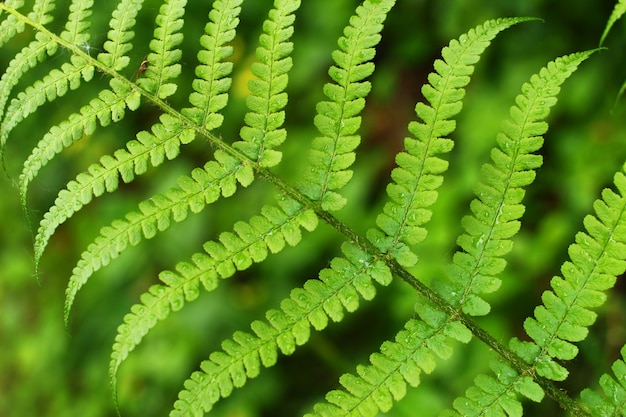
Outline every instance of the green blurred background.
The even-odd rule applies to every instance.
[[[45,252],[38,284],[32,261],[32,234],[13,185],[23,162],[44,132],[94,97],[108,82],[97,74],[92,82],[22,123],[9,140],[4,159],[8,174],[0,186],[0,416],[104,417],[116,415],[108,383],[108,358],[117,326],[140,294],[157,281],[157,274],[201,249],[201,244],[257,212],[261,205],[272,200],[272,186],[259,182],[239,193],[234,201],[221,201],[146,243],[131,249],[94,276],[78,297],[67,334],[62,323],[64,290],[74,264],[102,226],[134,209],[139,201],[175,185],[176,178],[209,159],[213,150],[203,138],[184,148],[180,157],[88,205],[59,229]],[[452,256],[462,217],[472,196],[471,191],[501,123],[523,82],[549,61],[563,54],[595,48],[615,1],[460,0],[400,0],[389,16],[377,56],[372,90],[363,117],[363,142],[353,181],[346,191],[351,202],[337,215],[360,233],[371,227],[382,200],[395,153],[402,149],[407,123],[414,118],[413,106],[422,98],[419,90],[444,44],[489,18],[533,15],[545,20],[516,26],[499,36],[480,61],[460,116],[450,168],[436,206],[426,242],[418,248],[421,260],[415,274],[426,282],[442,274],[442,267]],[[565,85],[550,118],[550,128],[543,153],[545,163],[527,194],[527,211],[498,294],[490,297],[494,313],[479,321],[503,342],[523,332],[521,325],[568,254],[566,250],[594,201],[626,159],[626,103],[613,104],[626,74],[626,24],[618,22],[606,45],[609,49],[593,56]],[[337,252],[342,238],[323,224],[301,243],[234,277],[158,325],[120,369],[119,396],[123,415],[165,416],[187,376],[235,330],[242,329],[289,294],[289,290],[317,274]],[[328,390],[336,387],[338,377],[362,362],[411,317],[416,296],[400,282],[379,291],[379,296],[340,324],[312,337],[310,342],[215,407],[214,415],[228,417],[303,415]],[[311,122],[337,39],[357,1],[305,0],[297,18],[286,124],[289,136],[279,173],[292,176],[302,167],[303,151],[315,135]],[[32,184],[29,196],[30,221],[36,225],[63,185],[105,153],[111,153],[158,119],[158,109],[147,105],[118,123],[83,139],[51,163]],[[399,404],[388,416],[434,416],[467,388],[477,373],[484,370],[490,357],[487,347],[476,341],[459,348]],[[562,388],[574,395],[597,379],[626,341],[623,284],[619,283],[578,355]],[[249,0],[243,4],[242,21],[235,43],[233,91],[220,134],[227,142],[238,137],[259,28],[272,2]],[[186,106],[198,42],[211,2],[191,1],[186,15],[183,72],[178,94],[169,101],[176,109]],[[129,78],[145,56],[159,2],[146,0],[128,73]],[[91,51],[98,52],[115,2],[99,2],[92,26]],[[33,36],[27,31],[0,51],[0,70]],[[560,415],[554,404],[548,399],[540,405],[526,404],[527,415]],[[16,91],[46,73],[45,67],[33,70]],[[61,50],[51,60],[59,65],[69,56]],[[53,26],[59,29],[65,12],[60,10]]]

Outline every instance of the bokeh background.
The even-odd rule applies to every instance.
[[[74,264],[102,226],[134,209],[139,201],[175,185],[176,178],[205,163],[213,151],[203,138],[184,148],[180,157],[88,205],[59,229],[45,252],[37,282],[32,259],[32,231],[63,185],[105,153],[111,153],[157,120],[158,109],[148,106],[127,115],[124,121],[82,139],[52,162],[33,183],[28,197],[29,215],[25,216],[14,184],[24,160],[47,129],[90,101],[108,81],[97,74],[92,82],[22,123],[10,137],[4,156],[6,175],[0,182],[0,416],[110,417],[116,415],[108,381],[108,359],[116,328],[142,292],[157,281],[158,273],[200,250],[202,243],[233,227],[233,222],[253,216],[264,203],[272,202],[272,187],[259,181],[230,201],[221,201],[148,242],[129,250],[94,276],[78,296],[67,333],[62,322],[64,290]],[[420,88],[444,44],[491,17],[536,16],[545,20],[516,26],[500,35],[479,62],[453,137],[456,143],[426,241],[418,248],[421,261],[415,272],[425,283],[437,278],[456,248],[454,243],[474,185],[501,123],[525,79],[559,55],[595,48],[614,4],[614,0],[582,1],[497,0],[483,1],[437,0],[400,0],[389,16],[378,51],[372,91],[363,115],[363,141],[353,180],[346,192],[351,202],[337,215],[360,233],[371,227],[384,195],[384,188],[417,101],[422,100]],[[602,188],[610,185],[613,173],[626,161],[626,102],[614,102],[626,75],[626,23],[619,21],[605,44],[609,49],[593,55],[565,85],[552,112],[544,152],[544,165],[528,192],[523,227],[515,242],[501,290],[489,298],[494,313],[479,321],[502,342],[523,332],[521,325],[567,256],[567,248]],[[124,416],[166,416],[185,378],[236,329],[248,329],[249,323],[289,294],[290,289],[313,277],[337,253],[342,237],[322,224],[314,233],[306,234],[303,242],[232,278],[158,325],[122,366],[119,377],[119,403]],[[223,417],[300,416],[336,384],[339,376],[362,362],[411,317],[416,297],[403,282],[396,282],[340,324],[312,337],[310,342],[217,405],[212,415]],[[357,1],[316,0],[303,2],[296,25],[286,124],[289,135],[283,163],[275,172],[296,177],[305,160],[304,151],[316,133],[311,126],[316,102],[321,99],[332,50]],[[487,365],[490,355],[487,348],[477,341],[456,349],[452,360],[440,362],[434,374],[427,377],[388,416],[432,416],[448,406]],[[561,387],[573,396],[596,380],[626,342],[623,284],[619,282],[572,365],[570,378]],[[229,143],[238,137],[259,29],[272,2],[251,0],[244,2],[240,28],[235,42],[233,89],[220,134]],[[211,2],[191,1],[186,16],[183,68],[178,94],[168,100],[175,109],[186,106],[198,43]],[[147,46],[160,2],[145,0],[127,75],[131,77],[149,51]],[[92,25],[92,40],[83,47],[96,55],[105,38],[109,16],[116,2],[98,2]],[[0,71],[34,35],[27,31],[0,50]],[[547,399],[541,405],[525,404],[528,415],[560,415],[556,405]],[[15,91],[47,73],[47,66],[33,70]],[[61,0],[53,28],[61,29],[68,2]],[[50,60],[59,65],[68,59],[68,52],[60,51]]]

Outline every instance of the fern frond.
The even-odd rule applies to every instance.
[[[252,65],[251,71],[257,78],[249,82],[248,86],[252,94],[247,97],[246,104],[250,110],[245,117],[246,126],[242,127],[240,134],[243,141],[234,142],[233,148],[238,149],[251,160],[259,163],[261,167],[269,168],[278,164],[283,154],[272,149],[283,143],[286,137],[286,130],[279,127],[284,123],[285,115],[283,109],[287,103],[287,95],[284,91],[288,81],[288,72],[292,66],[292,61],[289,55],[293,49],[293,44],[288,41],[293,33],[294,13],[300,6],[300,0],[282,0],[275,2],[275,8],[270,11],[269,18],[263,24],[264,33],[260,36],[260,44],[256,52],[258,62]]]
[[[592,416],[605,417],[610,417],[624,415],[626,414],[626,364],[624,360],[626,357],[626,345],[621,350],[622,358],[615,361],[611,367],[613,371],[614,377],[607,374],[602,375],[600,379],[600,385],[604,394],[602,395],[595,391],[588,388],[582,391],[581,398],[585,404],[590,408]]]
[[[181,18],[184,14],[187,0],[169,0],[162,5],[156,20],[156,27],[153,38],[150,43],[151,54],[146,59],[149,64],[142,77],[137,80],[137,84],[147,91],[160,99],[164,99],[174,94],[177,88],[175,83],[168,82],[179,76],[181,72],[181,66],[179,62],[182,56],[182,51],[174,48],[182,42],[183,35],[180,31],[184,25]]]
[[[172,159],[177,156],[181,145],[193,141],[196,133],[188,121],[164,113],[160,118],[160,122],[151,127],[152,133],[145,131],[139,132],[136,140],[129,141],[124,149],[117,150],[114,154],[102,157],[99,164],[92,164],[86,173],[81,173],[60,192],[54,204],[42,219],[35,241],[35,258],[38,262],[54,230],[94,198],[117,189],[120,176],[125,183],[146,172],[149,165],[155,167],[164,162],[165,158]],[[216,1],[210,13],[211,22],[206,27],[207,35],[203,35],[201,42],[206,48],[215,47],[212,51],[200,51],[198,55],[201,63],[197,70],[198,75],[205,78],[193,82],[195,92],[190,95],[190,103],[205,103],[206,107],[183,109],[182,113],[192,118],[195,123],[208,129],[219,127],[223,117],[217,113],[226,105],[228,89],[231,83],[229,75],[232,70],[232,63],[219,62],[232,54],[232,47],[222,46],[234,37],[241,0],[231,2]],[[126,106],[132,109],[138,106],[139,95],[131,89],[129,84],[114,78],[110,82],[113,92],[105,90],[85,108],[81,109],[81,114],[73,117],[46,136],[29,161],[21,181],[23,194],[28,183],[36,173],[52,150],[58,152],[61,145],[69,144],[87,132],[94,131],[96,115],[102,125],[121,119]],[[133,21],[138,9],[119,4],[111,23],[110,39],[127,40],[132,39],[132,32],[125,31]],[[114,64],[120,69],[128,64],[121,51],[129,51],[130,45],[115,46],[115,42],[107,41],[107,52],[99,55],[98,60]],[[231,158],[221,153],[225,165],[234,162]],[[169,48],[176,44],[177,37],[168,43]],[[180,12],[174,7],[172,17]],[[199,114],[200,120],[192,117]]]
[[[70,5],[68,19],[64,30],[59,36],[66,41],[76,45],[82,45],[87,43],[90,36],[88,30],[90,27],[90,23],[87,19],[92,13],[93,0],[74,0]]]
[[[48,164],[56,155],[72,145],[76,141],[95,132],[98,125],[105,127],[111,123],[120,121],[123,117],[126,108],[136,110],[140,104],[138,93],[126,85],[111,80],[111,86],[116,87],[112,90],[106,89],[99,92],[98,97],[94,98],[78,112],[72,114],[58,125],[52,126],[38,143],[24,163],[19,179],[19,187],[23,202],[25,204],[27,192],[30,184],[44,166]],[[126,147],[131,148],[134,143],[128,143]],[[117,151],[118,156],[125,151]],[[137,174],[144,172],[136,169]],[[135,153],[141,153],[135,148]],[[66,187],[71,188],[69,183]]]
[[[607,22],[599,43],[599,46],[602,46],[614,24],[621,18],[626,11],[626,0],[618,0],[614,7],[610,16]]]
[[[0,23],[0,47],[3,46],[12,38],[17,34],[22,32],[25,28],[24,22],[18,19],[16,15],[9,13]],[[0,17],[2,17],[2,12],[3,10],[8,12],[15,11],[24,6],[24,0],[8,0],[0,4]],[[42,10],[37,8],[47,1],[40,1],[35,2],[34,10]],[[33,16],[34,21],[37,15]]]
[[[197,213],[203,209],[205,205],[215,202],[220,196],[229,197],[235,193],[238,181],[245,187],[253,181],[252,172],[228,154],[217,151],[215,155],[218,161],[209,161],[202,169],[198,168],[194,169],[191,176],[181,176],[178,181],[179,188],[173,188],[163,194],[158,194],[139,204],[139,210],[127,214],[124,220],[117,220],[101,229],[100,234],[81,255],[81,259],[73,270],[66,291],[65,317],[66,323],[76,294],[92,274],[115,258],[130,245],[137,245],[141,240],[153,238],[157,232],[168,229],[172,221],[181,222],[186,218],[190,210]]]
[[[160,117],[161,123],[154,126],[152,133],[140,132],[136,139],[128,142],[125,149],[120,149],[112,155],[106,155],[101,158],[99,164],[92,164],[87,171],[78,175],[75,180],[69,182],[64,190],[60,191],[54,204],[42,219],[35,240],[35,257],[36,263],[40,260],[47,243],[57,227],[97,196],[117,189],[120,177],[124,182],[129,182],[147,170],[149,165],[158,166],[167,158],[171,159],[178,155],[181,144],[192,142],[195,134],[193,129],[184,128],[180,120],[165,114]],[[127,105],[109,90],[103,90],[99,97],[106,105],[95,115],[91,115],[85,119],[94,125],[96,115],[100,119],[100,123],[105,125],[119,118]],[[91,104],[98,106],[100,102],[94,100]],[[67,134],[63,137],[73,138]],[[79,125],[79,129],[86,125]]]
[[[375,353],[370,356],[370,365],[357,367],[357,374],[343,374],[339,382],[345,387],[341,390],[333,390],[326,395],[326,402],[315,404],[313,413],[306,414],[306,417],[334,417],[339,416],[362,417],[374,417],[380,412],[388,412],[396,401],[401,400],[406,395],[407,383],[414,388],[420,384],[420,376],[422,372],[430,373],[436,368],[435,355],[447,360],[452,353],[450,339],[455,339],[467,344],[471,340],[472,334],[464,325],[432,306],[426,299],[421,299],[416,311],[421,319],[411,319],[405,324],[405,328],[397,334],[394,341],[387,341],[382,344],[379,353]]]
[[[253,263],[263,262],[269,252],[276,253],[282,250],[286,242],[291,246],[297,245],[301,239],[301,228],[311,231],[316,228],[318,220],[314,213],[290,198],[284,197],[278,201],[278,207],[267,206],[262,209],[261,215],[255,216],[247,222],[237,222],[234,227],[234,232],[222,233],[219,240],[205,243],[205,252],[193,254],[190,262],[181,262],[177,264],[176,271],[163,271],[159,277],[163,284],[155,285],[140,297],[142,303],[133,306],[130,313],[124,317],[124,322],[118,329],[111,355],[110,370],[111,383],[115,392],[117,370],[128,355],[141,341],[148,331],[172,312],[178,310],[198,297],[200,284],[208,291],[212,291],[217,287],[219,280],[229,278],[237,271],[247,269]]]
[[[112,17],[109,23],[110,29],[107,35],[107,39],[103,45],[104,52],[98,53],[97,60],[114,71],[118,72],[128,66],[130,59],[126,54],[133,48],[130,42],[134,37],[134,33],[132,30],[136,24],[136,17],[143,5],[143,0],[121,0],[118,4],[117,8],[112,12]]]
[[[329,100],[318,103],[314,124],[322,135],[314,139],[307,167],[306,182],[301,185],[301,191],[312,200],[320,203],[324,211],[337,211],[346,204],[345,198],[335,191],[346,185],[352,176],[352,171],[348,170],[355,160],[354,151],[360,142],[360,137],[356,133],[361,123],[360,114],[365,105],[365,99],[371,88],[371,84],[363,80],[371,75],[374,70],[373,60],[375,53],[375,47],[381,39],[380,33],[387,14],[395,3],[395,0],[365,0],[356,10],[338,43],[339,49],[334,51],[332,55],[336,65],[331,67],[329,74],[334,83],[327,83],[322,90]]]
[[[443,137],[454,131],[455,123],[451,118],[460,112],[464,90],[482,53],[497,34],[515,24],[529,19],[518,18],[489,21],[469,31],[442,50],[443,59],[435,62],[435,72],[428,77],[430,82],[422,90],[430,105],[419,103],[416,107],[416,113],[424,122],[411,122],[409,129],[416,139],[405,138],[406,151],[399,154],[396,159],[399,165],[392,173],[393,182],[387,188],[391,201],[386,204],[383,213],[376,219],[380,229],[370,229],[367,237],[381,252],[389,254],[404,267],[412,266],[418,261],[409,246],[425,239],[426,232],[422,225],[430,219],[429,207],[437,198],[437,188],[443,181],[441,174],[447,169],[447,162],[438,157],[452,149],[452,141]],[[339,380],[345,389],[328,392],[326,402],[315,405],[315,416],[375,416],[379,411],[386,412],[399,400],[405,396],[407,382],[414,387],[418,386],[421,370],[429,372],[434,369],[434,354],[447,358],[451,352],[449,337],[468,343],[472,335],[460,322],[432,308],[425,298],[417,304],[421,320],[412,320],[396,335],[395,342],[385,342],[379,352],[370,357],[370,365],[357,367],[357,375],[345,374]]]
[[[233,47],[224,45],[233,40],[239,22],[240,6],[243,0],[216,0],[209,15],[210,21],[205,28],[205,33],[200,39],[201,46],[205,48],[198,53],[198,58],[200,65],[196,67],[196,74],[198,78],[193,81],[192,86],[194,91],[189,98],[192,108],[183,109],[181,113],[192,120],[195,125],[203,127],[207,130],[215,129],[222,125],[223,117],[218,112],[226,106],[228,98],[227,92],[232,82],[229,76],[232,71],[233,64],[229,62],[221,62],[232,55]]]
[[[179,222],[186,218],[188,208],[196,212],[201,210],[205,204],[214,202],[221,194],[227,197],[235,193],[237,181],[247,187],[254,179],[250,166],[239,162],[227,154],[218,150],[215,154],[217,162],[209,162],[204,170],[195,170],[195,176],[200,178],[197,182],[188,177],[183,177],[179,183],[183,190],[171,190],[169,195],[158,195],[153,197],[152,202],[145,202],[140,205],[140,213],[134,212],[127,214],[126,219],[115,221],[108,227],[103,228],[100,235],[81,256],[81,259],[74,270],[66,291],[66,321],[77,292],[92,274],[112,259],[116,258],[128,245],[135,245],[144,238],[150,239],[158,232],[168,228],[171,220]],[[222,13],[218,20],[232,17],[232,11]],[[293,10],[293,4],[282,2]],[[286,24],[290,24],[290,19],[286,19]]]
[[[210,162],[200,176],[196,170],[196,174],[201,178],[200,184],[187,177],[180,184],[184,190],[173,190],[167,195],[154,196],[152,203],[144,202],[140,209],[140,213],[132,212],[127,215],[125,220],[113,222],[111,226],[105,227],[92,245],[82,254],[81,259],[74,270],[66,291],[66,321],[77,292],[92,274],[112,259],[116,257],[129,245],[135,245],[144,238],[152,238],[157,232],[168,228],[171,220],[178,222],[186,218],[188,208],[198,212],[207,204],[217,200],[220,194],[230,197],[236,190],[236,181],[247,187],[253,180],[252,171],[249,166],[238,163],[224,152],[216,151],[216,157],[219,163]],[[277,9],[272,15],[279,20],[280,16],[296,9],[299,3],[279,2],[284,9]],[[285,34],[290,35],[289,27],[293,21],[293,17],[284,19],[282,23],[287,29]],[[288,52],[291,48],[283,44],[282,49]],[[284,36],[279,29],[278,35]],[[267,102],[273,108],[275,104]],[[267,26],[274,29],[269,22]],[[289,68],[283,68],[284,72]]]
[[[626,271],[626,197],[626,175],[618,172],[614,182],[619,191],[620,195],[606,188],[602,194],[602,199],[594,202],[595,216],[587,216],[584,222],[587,233],[580,232],[576,237],[576,243],[570,246],[569,253],[572,261],[564,263],[561,269],[563,277],[554,277],[551,282],[552,291],[547,291],[542,295],[543,305],[535,308],[535,318],[528,318],[524,323],[524,328],[534,342],[523,342],[514,337],[510,342],[510,349],[527,363],[526,367],[513,379],[502,380],[498,374],[498,382],[490,377],[487,385],[482,384],[488,377],[477,378],[475,387],[469,388],[465,398],[456,400],[454,406],[461,415],[471,415],[485,411],[485,406],[476,402],[476,398],[483,395],[489,402],[488,411],[497,412],[507,407],[521,409],[521,404],[512,395],[514,391],[535,401],[541,400],[538,387],[528,383],[528,375],[536,374],[554,381],[562,381],[568,376],[567,370],[556,361],[572,360],[578,354],[578,348],[572,343],[584,340],[588,332],[587,328],[595,322],[596,314],[589,310],[604,303],[606,297],[603,292],[613,286],[617,276]]]
[[[86,60],[81,57],[73,55],[70,59],[72,63],[65,63],[61,65],[60,69],[54,69],[48,74],[18,94],[16,98],[12,99],[8,107],[2,124],[0,128],[0,149],[4,147],[11,131],[21,122],[43,105],[65,95],[68,91],[77,89],[81,83],[81,78],[88,82],[93,78],[94,68]]]
[[[586,232],[581,232],[576,235],[575,243],[568,250],[571,260],[561,266],[562,277],[556,276],[551,281],[552,291],[547,291],[542,295],[543,305],[535,308],[535,318],[528,318],[524,323],[525,330],[534,342],[522,342],[516,339],[511,340],[511,348],[520,356],[535,367],[538,374],[552,380],[560,381],[566,379],[568,371],[554,360],[571,360],[578,354],[578,348],[571,343],[581,341],[587,336],[587,328],[595,322],[596,314],[590,310],[603,304],[606,299],[605,291],[613,287],[617,277],[626,271],[626,191],[626,176],[624,172],[625,167],[614,176],[614,184],[619,194],[607,188],[602,193],[602,199],[598,199],[594,204],[595,216],[589,215],[583,220]]]
[[[36,0],[31,13],[28,14],[28,16],[31,20],[40,24],[41,25],[45,25],[49,23],[54,19],[51,13],[54,10],[55,6],[54,0]],[[5,4],[9,6],[10,1],[6,1]]]
[[[113,78],[110,82],[111,90],[103,90],[93,99],[77,113],[71,115],[59,125],[52,127],[37,145],[25,163],[20,178],[20,189],[23,201],[25,201],[28,185],[36,176],[41,168],[65,148],[69,147],[77,140],[94,132],[97,126],[96,117],[102,126],[106,126],[112,121],[116,122],[122,119],[126,107],[134,111],[139,105],[139,94],[131,90],[128,84]],[[104,63],[115,63],[108,67],[115,70],[122,70],[128,63],[129,57],[121,55],[131,50],[132,45],[127,42],[134,36],[133,32],[128,30],[134,25],[136,16],[141,7],[141,2],[130,3],[126,1],[119,4],[110,22],[109,40],[105,43],[105,52],[98,55],[98,60]],[[87,43],[89,38],[88,34],[78,33],[78,29],[85,31],[89,26],[83,19],[90,15],[91,2],[86,2],[81,9],[72,12],[65,31],[59,37],[72,45],[83,45]],[[75,52],[71,59],[75,60],[82,59],[88,61],[92,60],[88,56],[80,58]],[[85,71],[93,71],[91,64]],[[118,41],[123,42],[117,46]],[[72,14],[77,16],[72,19]]]
[[[498,147],[492,149],[491,156],[492,162],[484,165],[482,169],[483,180],[475,186],[474,191],[477,197],[470,204],[471,214],[464,217],[461,223],[466,232],[458,238],[457,243],[463,250],[455,253],[448,275],[451,281],[437,280],[438,291],[448,302],[470,315],[486,315],[491,307],[479,295],[494,292],[500,287],[500,281],[496,276],[505,268],[506,262],[503,258],[512,248],[512,238],[520,229],[520,219],[524,212],[524,207],[521,203],[525,193],[525,188],[535,180],[535,171],[542,163],[542,157],[532,153],[538,151],[543,144],[543,137],[549,126],[544,120],[548,115],[550,109],[556,102],[561,85],[593,51],[559,58],[545,67],[522,87],[522,93],[516,97],[516,105],[510,109],[510,119],[503,123],[502,130],[497,137]]]
[[[360,296],[367,300],[374,298],[375,290],[372,280],[387,286],[392,280],[391,272],[382,261],[374,258],[351,244],[347,243],[342,246],[343,258],[336,258],[331,262],[331,266],[321,271],[318,280],[308,280],[303,287],[292,290],[290,297],[282,301],[279,310],[274,309],[266,312],[266,321],[254,321],[251,326],[253,334],[239,331],[222,343],[222,351],[213,353],[201,365],[202,371],[196,372],[185,382],[185,390],[181,391],[170,416],[178,416],[201,415],[209,411],[217,401],[230,395],[233,389],[243,386],[247,380],[259,375],[261,366],[270,367],[276,363],[278,352],[288,355],[294,352],[296,347],[308,342],[311,326],[318,331],[327,327],[329,319],[339,322],[344,316],[344,311],[353,312],[358,308]]]
[[[0,120],[2,120],[7,100],[12,90],[17,84],[20,78],[29,70],[33,68],[39,63],[43,61],[46,55],[51,56],[56,52],[58,44],[52,40],[42,32],[37,32],[35,35],[36,40],[31,42],[28,46],[24,47],[9,63],[0,80]],[[29,16],[33,22],[43,25],[50,22],[52,19],[51,13],[54,7],[50,2],[45,2],[39,1],[34,5],[34,9]],[[0,33],[6,33],[0,27]]]
[[[422,87],[422,92],[429,104],[418,103],[415,108],[416,114],[423,122],[410,122],[409,131],[415,136],[405,138],[405,151],[395,156],[398,167],[393,170],[391,175],[394,182],[387,186],[387,192],[390,198],[375,221],[380,229],[372,229],[367,232],[368,239],[381,251],[388,254],[404,267],[410,267],[416,265],[417,257],[409,247],[424,240],[427,231],[421,226],[429,220],[433,211],[428,209],[437,199],[437,189],[443,182],[443,173],[447,170],[448,162],[440,158],[452,149],[453,142],[443,136],[451,134],[455,128],[455,121],[451,118],[461,111],[466,86],[482,53],[497,34],[513,25],[530,19],[517,18],[492,20],[471,30],[452,42],[442,50],[442,60],[436,60],[434,65],[435,71],[428,76],[429,84]]]
[[[81,85],[81,78],[88,82],[93,78],[94,68],[89,62],[82,57],[74,55],[70,59],[70,63],[63,63],[59,69],[53,69],[41,79],[18,94],[16,98],[11,101],[0,128],[0,150],[3,149],[10,133],[17,125],[44,104],[65,95],[67,91],[76,89]],[[70,13],[64,30],[59,38],[72,44],[84,44],[89,38],[88,30],[91,24],[86,20],[91,14],[91,9],[94,0],[74,0],[70,6]],[[39,35],[38,39],[48,44],[54,42],[46,35]],[[51,52],[57,50],[56,45],[50,45],[46,47]],[[46,18],[46,14],[36,13],[36,18]],[[35,25],[39,23],[31,20],[30,24]],[[33,67],[38,61],[31,61]],[[4,103],[0,109],[1,114]]]

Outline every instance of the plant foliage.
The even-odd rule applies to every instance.
[[[139,109],[151,108],[159,114],[119,148],[107,153],[65,183],[35,230],[34,251],[37,269],[51,240],[65,223],[82,212],[89,203],[119,190],[181,154],[183,146],[208,147],[202,163],[179,176],[174,187],[158,191],[103,228],[81,254],[66,285],[65,324],[81,290],[93,276],[133,246],[140,246],[193,215],[210,212],[213,204],[229,198],[224,204],[236,205],[243,189],[271,183],[273,202],[260,202],[247,219],[236,221],[192,255],[157,275],[159,281],[142,293],[118,327],[110,358],[109,377],[115,394],[120,366],[157,325],[199,298],[201,293],[215,291],[222,282],[306,240],[302,232],[313,232],[321,222],[335,228],[343,242],[338,255],[266,313],[224,340],[184,382],[170,416],[200,416],[280,360],[311,341],[312,333],[325,331],[332,322],[341,322],[397,279],[411,285],[418,300],[399,330],[353,372],[340,376],[339,385],[311,408],[307,416],[372,416],[389,411],[426,377],[461,344],[477,339],[492,348],[491,374],[480,374],[443,415],[523,415],[523,397],[539,403],[549,396],[571,415],[621,415],[626,404],[625,365],[622,357],[600,381],[604,396],[587,387],[580,400],[561,391],[557,383],[568,378],[568,363],[579,355],[578,343],[585,340],[618,277],[626,271],[626,173],[616,172],[612,189],[605,188],[568,251],[569,257],[523,326],[527,336],[501,343],[482,328],[476,317],[492,315],[487,295],[498,291],[526,207],[523,200],[544,161],[540,153],[547,136],[549,115],[565,82],[594,51],[572,53],[549,62],[522,85],[483,168],[456,244],[458,248],[443,275],[428,283],[415,273],[419,260],[417,248],[424,241],[455,142],[456,117],[462,110],[466,88],[483,53],[500,32],[532,18],[489,19],[444,46],[421,91],[425,101],[418,103],[402,151],[398,152],[380,210],[363,236],[335,214],[349,203],[349,188],[360,143],[362,119],[375,68],[376,49],[396,0],[364,0],[354,11],[339,38],[312,123],[317,132],[311,143],[299,178],[284,177],[277,168],[284,162],[282,147],[290,138],[285,127],[294,41],[301,0],[275,0],[262,25],[250,78],[239,136],[230,142],[219,135],[233,87],[233,52],[244,1],[216,0],[212,3],[197,48],[194,78],[188,86],[180,83],[183,66],[193,61],[183,57],[187,1],[164,0],[156,13],[148,52],[133,75],[131,52],[144,2],[137,0],[115,1],[105,40],[97,48],[92,46],[91,18],[100,10],[93,0],[72,0],[60,31],[53,30],[55,1],[37,0],[29,7],[19,0],[0,2],[0,47],[20,36],[33,39],[10,60],[0,80],[0,150],[3,154],[17,127],[32,122],[48,103],[67,106],[71,111],[39,138],[23,163],[17,182],[24,209],[28,212],[30,188],[44,168],[82,140],[122,122]],[[103,82],[95,95],[79,106],[70,101],[71,92],[99,80]],[[602,36],[601,45],[626,8],[619,0]],[[189,90],[188,104],[178,107],[180,91]]]

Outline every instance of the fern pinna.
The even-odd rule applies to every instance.
[[[66,289],[65,324],[79,292],[92,276],[132,246],[140,245],[221,199],[237,198],[239,190],[265,181],[275,188],[274,203],[261,205],[254,216],[236,222],[191,257],[158,274],[159,282],[142,294],[118,328],[109,363],[109,377],[115,394],[120,366],[156,325],[232,276],[304,240],[302,231],[315,231],[320,221],[334,227],[343,239],[339,256],[244,330],[236,331],[187,378],[170,413],[173,417],[208,414],[217,403],[279,361],[279,354],[288,355],[311,340],[311,329],[320,332],[374,298],[379,286],[389,286],[395,278],[412,286],[419,299],[399,330],[352,373],[343,374],[335,388],[309,410],[308,416],[372,416],[389,411],[438,366],[436,357],[449,359],[457,341],[467,344],[475,337],[493,349],[492,375],[480,375],[443,415],[523,415],[522,396],[539,403],[547,395],[572,415],[616,415],[623,412],[626,394],[624,361],[620,359],[613,365],[614,377],[605,374],[599,382],[609,399],[587,388],[579,401],[567,395],[555,384],[569,375],[563,361],[573,360],[597,315],[589,309],[603,306],[606,292],[625,269],[624,193],[626,189],[625,173],[615,174],[616,191],[605,190],[569,250],[571,260],[563,264],[561,277],[554,277],[533,317],[523,323],[530,340],[512,339],[506,347],[483,329],[473,317],[489,315],[491,308],[483,295],[497,291],[525,209],[523,198],[543,161],[539,153],[549,126],[545,121],[562,85],[593,52],[568,54],[549,63],[522,86],[476,186],[448,272],[427,285],[413,271],[419,260],[415,248],[426,239],[428,223],[449,165],[445,158],[454,146],[455,117],[461,112],[466,88],[483,52],[501,31],[531,18],[490,19],[446,45],[421,91],[426,102],[417,104],[403,150],[397,154],[383,207],[363,237],[334,214],[349,203],[345,187],[350,183],[361,137],[359,131],[375,67],[374,60],[386,19],[396,3],[392,0],[363,0],[347,23],[332,55],[333,62],[312,122],[318,133],[310,145],[307,162],[298,181],[281,177],[274,168],[284,160],[280,147],[287,141],[288,81],[292,68],[293,36],[301,4],[300,0],[275,0],[261,28],[238,139],[228,143],[219,133],[231,92],[234,64],[231,60],[244,0],[214,0],[201,36],[187,106],[177,108],[169,102],[181,89],[186,0],[163,1],[156,15],[149,51],[134,75],[130,65],[137,20],[144,11],[142,0],[120,0],[111,15],[105,42],[92,48],[91,16],[99,11],[92,0],[72,0],[63,29],[57,34],[50,29],[56,6],[52,0],[36,0],[28,12],[22,0],[1,2],[0,46],[24,33],[34,37],[8,64],[0,81],[0,150],[2,154],[16,127],[29,121],[48,102],[62,103],[69,90],[79,90],[98,75],[109,82],[95,97],[47,129],[24,162],[17,183],[26,212],[30,186],[44,168],[77,141],[125,119],[128,113],[149,105],[160,112],[155,122],[67,182],[39,223],[33,243],[37,269],[46,248],[58,229],[94,199],[119,190],[120,186],[179,156],[182,146],[201,138],[211,147],[213,157],[178,178],[177,186],[155,194],[104,228],[85,249],[72,272]],[[48,65],[50,69],[23,89],[14,93],[30,70]],[[618,4],[601,41],[623,12]]]

